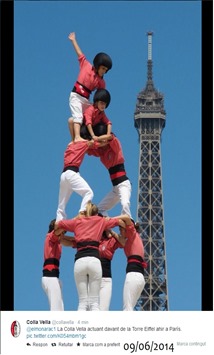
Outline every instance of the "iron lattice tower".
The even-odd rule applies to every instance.
[[[148,47],[147,78],[146,87],[138,94],[136,108],[134,115],[134,124],[138,132],[140,145],[139,164],[138,199],[137,214],[141,229],[141,238],[143,239],[145,251],[145,260],[148,265],[144,275],[146,283],[143,291],[134,310],[141,311],[168,311],[168,305],[167,275],[166,262],[165,241],[164,230],[164,216],[163,201],[161,165],[161,134],[165,124],[164,95],[155,89],[152,76],[152,38],[153,32],[148,32]]]

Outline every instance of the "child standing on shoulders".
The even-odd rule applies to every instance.
[[[89,99],[91,92],[97,89],[102,89],[106,87],[103,77],[112,67],[112,61],[109,55],[105,53],[99,53],[95,56],[93,61],[93,65],[88,61],[79,46],[76,40],[75,32],[70,33],[68,38],[70,39],[77,54],[80,66],[80,70],[72,91],[69,98],[69,105],[71,110],[72,116],[68,120],[69,128],[71,136],[74,141],[79,141],[84,139],[80,135],[80,128],[83,121],[83,114],[86,109],[90,104]]]

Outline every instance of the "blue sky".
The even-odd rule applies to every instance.
[[[68,38],[69,33],[74,31],[79,45],[90,62],[97,52],[107,52],[113,60],[113,68],[105,77],[107,88],[111,94],[111,103],[105,112],[113,124],[113,131],[121,141],[127,174],[132,184],[131,211],[135,219],[137,215],[137,198],[139,149],[138,134],[134,126],[134,113],[138,94],[145,86],[147,78],[147,31],[153,31],[153,78],[155,87],[165,95],[166,126],[163,130],[161,148],[164,210],[169,306],[169,310],[201,310],[201,1],[184,2],[180,1],[120,1],[116,2],[94,1],[15,1],[14,10],[14,174],[15,185],[14,198],[14,256],[15,260],[14,281],[14,310],[48,310],[47,298],[41,286],[44,241],[50,220],[55,218],[57,208],[60,176],[63,165],[63,153],[70,139],[67,123],[70,112],[68,99],[79,70],[76,54]],[[86,179],[94,192],[94,203],[98,203],[105,194],[112,188],[107,171],[97,158],[86,156],[80,170],[81,175]],[[73,267],[75,250],[63,248],[60,277],[63,283],[63,291],[65,310],[76,310],[78,301],[76,288],[73,276]],[[122,310],[122,293],[125,276],[126,259],[122,250],[117,250],[112,263],[113,287],[111,310]],[[68,217],[76,216],[82,199],[73,193],[67,207]],[[121,209],[119,204],[108,213],[112,216],[120,213]]]

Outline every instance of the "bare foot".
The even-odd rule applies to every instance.
[[[77,135],[74,139],[74,142],[82,141],[86,141],[88,140],[84,139],[80,136],[77,137]]]

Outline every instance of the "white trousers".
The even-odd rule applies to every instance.
[[[62,293],[62,284],[58,277],[49,277],[43,276],[42,279],[42,287],[46,294],[47,295],[50,309],[50,311],[64,311],[64,307]]]
[[[83,114],[88,106],[92,105],[91,104],[88,99],[87,99],[76,93],[72,92],[70,94],[69,100],[69,104],[73,120],[73,122],[77,123],[82,124],[83,120]]]
[[[106,211],[107,211],[113,208],[116,204],[120,202],[122,207],[121,214],[127,214],[131,219],[130,203],[131,193],[132,187],[131,189],[131,184],[129,180],[127,180],[115,186],[113,186],[113,189],[99,202],[97,206],[100,213],[101,213],[106,216]]]
[[[108,311],[110,307],[111,298],[112,294],[112,278],[110,277],[102,277],[100,289],[100,311]]]
[[[99,296],[102,274],[101,262],[97,257],[87,256],[79,259],[75,261],[74,268],[74,276],[79,298],[78,311],[100,311],[99,302]]]
[[[145,284],[145,280],[143,274],[142,274],[138,272],[128,272],[126,275],[123,292],[123,311],[133,311],[136,304],[144,288]]]
[[[81,177],[79,172],[77,173],[71,170],[67,170],[61,174],[60,183],[59,197],[58,202],[58,206],[56,216],[56,221],[63,220],[61,219],[66,219],[67,216],[65,210],[67,204],[70,197],[73,192],[75,192],[81,196],[82,196],[82,200],[81,205],[79,211],[84,211],[86,207],[86,205],[89,200],[93,200],[94,195],[92,190],[86,181]]]

